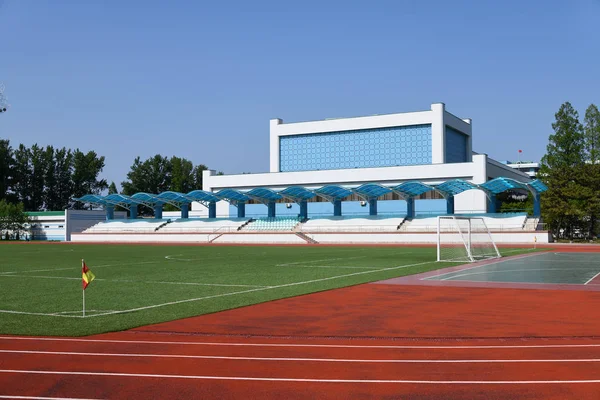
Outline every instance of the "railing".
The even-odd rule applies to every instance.
[[[538,223],[534,225],[536,226],[528,227],[526,223],[524,228],[521,224],[505,225],[497,225],[487,226],[488,230],[492,232],[512,232],[535,231],[542,231],[546,230],[545,224],[541,223]],[[437,225],[420,225],[414,226],[406,225],[408,226],[403,226],[398,230],[401,232],[411,233],[430,232],[437,232]],[[456,232],[456,228],[452,227],[444,228],[442,227],[441,232]]]

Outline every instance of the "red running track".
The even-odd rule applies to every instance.
[[[531,399],[600,399],[600,319],[596,318],[600,305],[600,292],[592,291],[479,288],[367,284],[358,286],[276,301],[224,312],[144,327],[124,332],[77,339],[0,337],[0,396],[22,396],[54,398],[124,398],[128,399],[183,398],[345,399],[349,398],[486,399],[524,398]]]

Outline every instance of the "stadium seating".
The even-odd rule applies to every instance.
[[[527,217],[525,213],[507,213],[503,214],[466,214],[463,216],[482,217],[485,223],[490,231],[521,231],[525,229],[525,224]],[[418,217],[412,220],[408,220],[400,227],[400,231],[407,232],[437,232],[437,216],[433,217]]]
[[[353,216],[331,217],[319,217],[310,219],[301,225],[300,231],[305,232],[372,232],[376,231],[389,232],[397,231],[399,227],[406,218],[403,216],[389,216],[382,215],[378,216]]]
[[[131,220],[123,219],[121,220],[116,220],[100,222],[83,231],[83,233],[150,233],[154,232],[170,221],[163,219],[159,220],[155,219],[139,219]]]
[[[292,231],[299,223],[299,218],[295,217],[276,217],[272,218],[261,218],[251,221],[248,225],[243,228],[244,231]]]
[[[238,230],[250,220],[249,218],[216,218],[212,219],[206,218],[190,218],[188,219],[177,219],[163,226],[159,229],[159,233],[223,233],[234,232]]]

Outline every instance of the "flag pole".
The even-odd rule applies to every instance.
[[[82,308],[82,316],[85,317],[85,287],[84,289],[82,284],[82,301],[83,299]],[[82,270],[83,272],[84,261],[82,258]]]

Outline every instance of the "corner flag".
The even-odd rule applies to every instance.
[[[83,289],[85,290],[90,283],[94,280],[95,276],[92,272],[93,271],[89,270],[84,261],[83,259],[82,261],[82,281]]]

